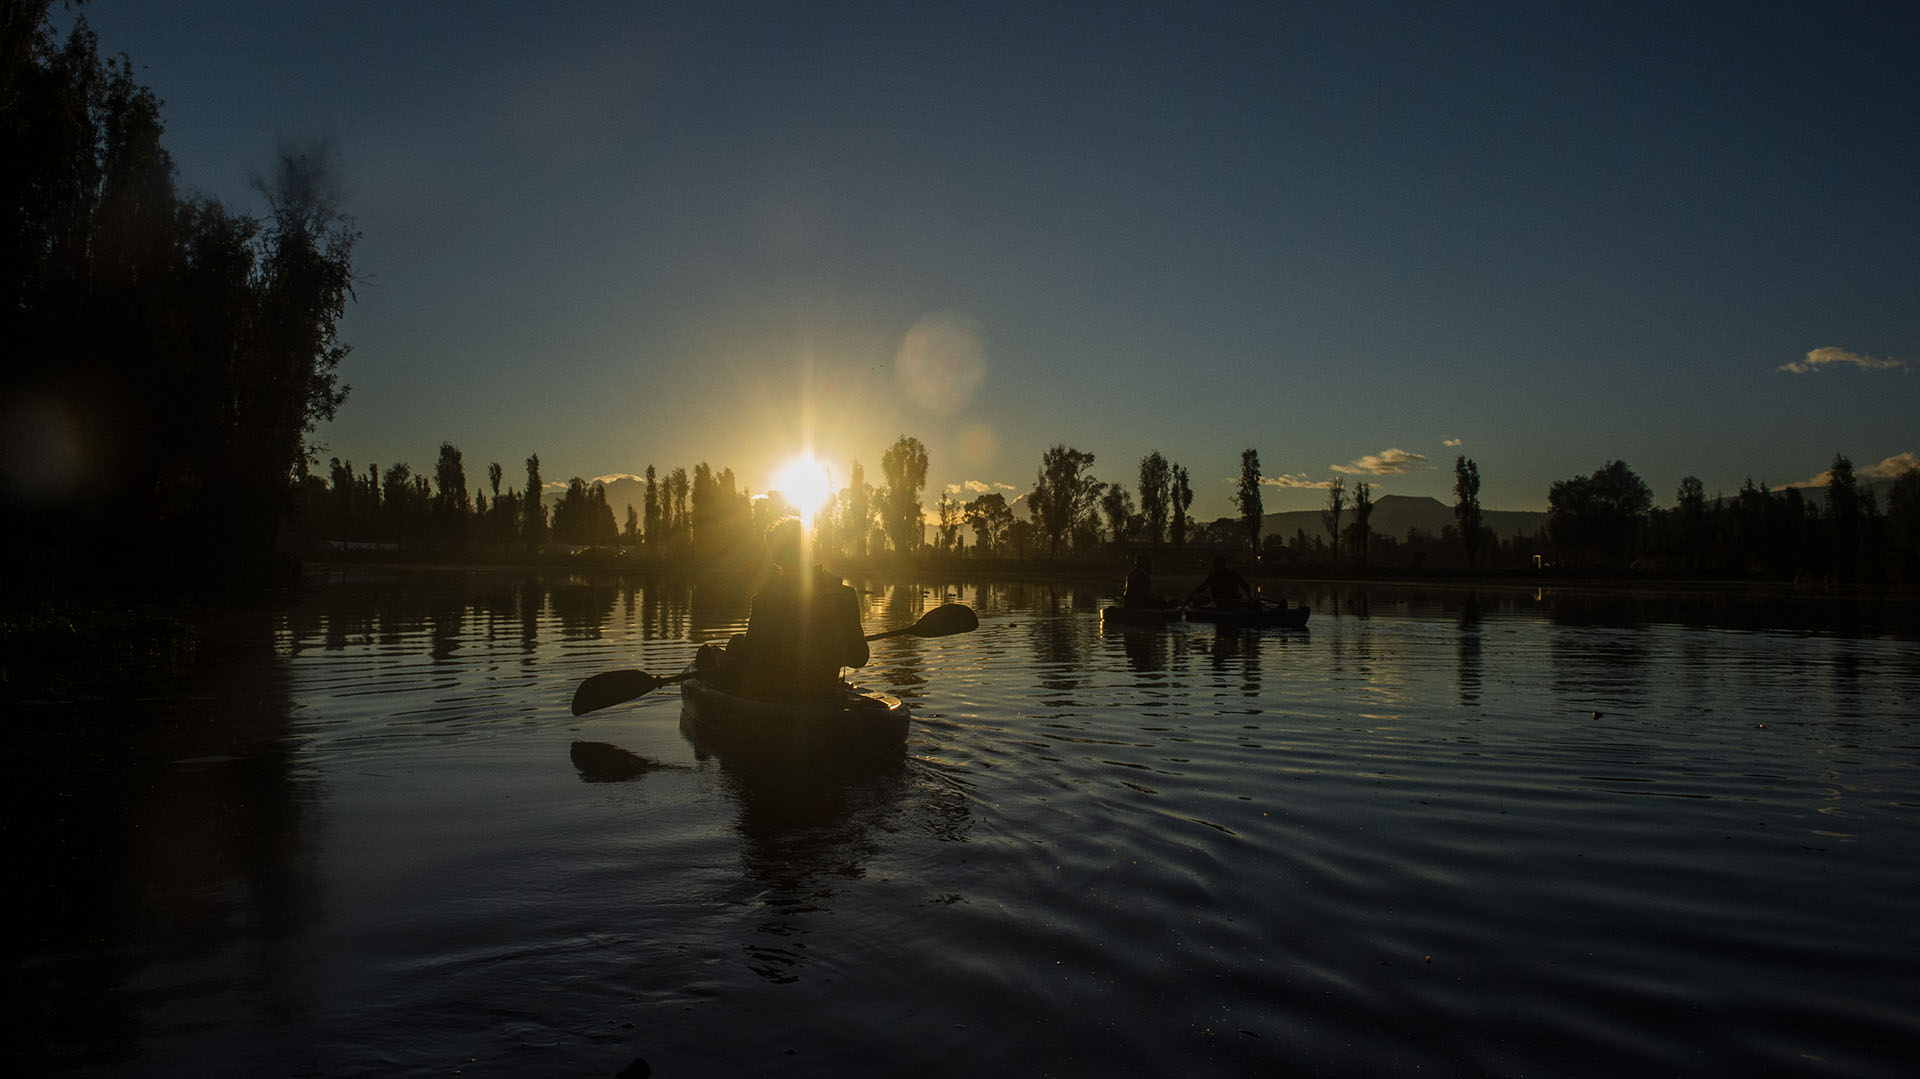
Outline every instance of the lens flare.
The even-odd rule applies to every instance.
[[[925,316],[904,336],[896,356],[896,384],[912,401],[929,410],[946,416],[958,413],[973,401],[987,375],[987,361],[980,321],[960,312],[944,312]]]

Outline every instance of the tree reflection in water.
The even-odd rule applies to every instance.
[[[294,767],[287,663],[275,653],[271,614],[231,615],[201,629],[200,660],[187,685],[159,696],[102,684],[77,700],[8,702],[10,747],[0,779],[8,801],[0,815],[0,836],[15,865],[14,918],[5,949],[10,1051],[28,1074],[86,1070],[135,1053],[145,1039],[191,1021],[194,1014],[231,1009],[238,998],[282,1015],[301,1011],[305,994],[296,959],[284,946],[318,918],[321,890],[311,868],[318,792]]]

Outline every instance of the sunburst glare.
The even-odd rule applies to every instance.
[[[794,457],[783,464],[774,475],[774,488],[788,504],[798,512],[803,521],[811,522],[814,516],[834,494],[829,470],[809,453]]]

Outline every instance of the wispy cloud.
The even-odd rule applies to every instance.
[[[1330,481],[1315,481],[1310,479],[1306,473],[1298,473],[1275,476],[1262,476],[1259,481],[1263,485],[1286,489],[1324,489]]]
[[[1332,465],[1333,471],[1353,475],[1395,475],[1409,473],[1427,465],[1429,459],[1424,455],[1392,447],[1379,453],[1366,455],[1346,465]]]
[[[1462,446],[1463,440],[1459,438],[1449,438],[1443,440],[1443,446],[1450,448],[1458,448]]]
[[[644,483],[644,476],[628,473],[615,473],[596,477],[589,483],[596,482],[611,485],[619,481],[630,481]]]
[[[945,489],[948,494],[968,493],[976,496],[997,491],[1008,492],[1016,490],[1015,486],[1009,484],[976,480],[969,480],[959,483],[948,484]]]
[[[1836,347],[1824,347],[1809,351],[1803,360],[1791,362],[1781,365],[1779,370],[1800,374],[1811,373],[1833,365],[1848,365],[1867,370],[1904,370],[1910,366],[1908,361],[1884,357],[1874,357],[1852,352]]]
[[[1889,457],[1874,465],[1854,468],[1854,475],[1857,482],[1875,484],[1889,483],[1910,470],[1920,469],[1920,456],[1912,452],[1904,452]],[[1806,480],[1780,485],[1784,487],[1811,488],[1825,488],[1832,473],[1828,469]]]

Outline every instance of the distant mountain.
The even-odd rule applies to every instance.
[[[1447,528],[1456,526],[1452,505],[1430,497],[1384,495],[1374,502],[1369,524],[1372,533],[1404,540],[1410,529],[1421,529],[1437,537]],[[1544,532],[1547,513],[1534,511],[1482,510],[1484,524],[1503,540],[1519,535],[1538,535]],[[1304,530],[1308,536],[1326,538],[1320,509],[1266,514],[1262,520],[1262,534],[1291,538],[1297,530]],[[1343,530],[1354,521],[1350,502],[1342,513],[1341,526]]]

